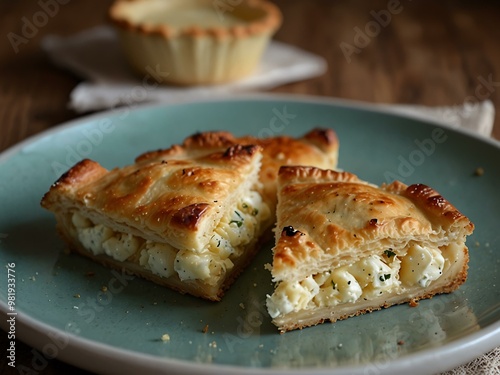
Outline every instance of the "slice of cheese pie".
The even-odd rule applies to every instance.
[[[108,170],[92,160],[84,160],[73,167],[56,182],[42,200],[42,206],[54,213],[57,220],[57,228],[72,250],[111,267],[122,269],[182,292],[212,300],[219,300],[228,286],[258,250],[260,237],[265,229],[262,223],[268,221],[272,214],[259,193],[260,184],[258,180],[262,156],[261,147],[250,145],[233,145],[225,150],[213,153],[195,152],[180,148],[171,149],[165,158],[139,158],[134,165]]]
[[[57,181],[42,200],[42,205],[56,214],[59,231],[73,250],[112,267],[120,268],[180,291],[213,300],[220,300],[224,291],[254,255],[261,243],[269,238],[275,219],[277,175],[280,165],[297,163],[335,169],[338,155],[338,140],[332,129],[313,129],[300,138],[280,136],[263,139],[250,136],[237,138],[229,132],[217,131],[198,133],[185,139],[183,143],[169,148],[145,153],[136,158],[135,164],[124,168],[108,171],[93,161],[85,160],[75,166]]]
[[[273,294],[267,297],[267,306],[274,323],[282,332],[317,324],[328,320],[332,322],[404,302],[416,305],[418,300],[453,291],[466,280],[468,259],[466,236],[472,233],[474,225],[451,204],[431,188],[421,184],[408,186],[398,181],[379,187],[360,180],[353,174],[309,167],[291,166],[280,168],[278,183],[278,198],[276,239],[271,270],[275,288]]]

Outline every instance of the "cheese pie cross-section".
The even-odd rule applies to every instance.
[[[189,157],[184,150],[172,150],[166,158],[137,160],[135,164],[109,171],[92,160],[83,160],[72,168],[56,182],[42,200],[42,206],[55,214],[59,231],[72,250],[111,267],[122,269],[182,292],[212,300],[220,300],[224,291],[256,253],[264,227],[262,223],[269,220],[271,212],[259,193],[260,184],[258,180],[262,154],[262,147],[234,145],[223,151]]]
[[[271,271],[275,287],[273,294],[267,297],[267,307],[275,325],[283,332],[328,321],[336,321],[393,305],[408,302],[414,306],[418,300],[456,290],[467,278],[468,251],[465,242],[475,226],[444,198],[431,188],[421,184],[408,186],[398,181],[379,187],[360,180],[353,174],[309,167],[287,166],[280,169],[278,180],[278,198],[276,240]]]

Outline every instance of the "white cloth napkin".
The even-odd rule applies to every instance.
[[[326,61],[321,57],[283,43],[272,41],[265,52],[258,70],[250,77],[233,83],[220,85],[188,87],[176,87],[160,86],[153,88],[145,85],[130,70],[120,48],[117,35],[111,27],[100,26],[65,38],[52,35],[46,36],[42,41],[42,47],[56,64],[69,69],[89,81],[80,84],[72,91],[69,106],[78,112],[92,111],[140,102],[176,102],[188,99],[218,96],[238,92],[272,88],[284,84],[325,74],[327,67]]]
[[[437,107],[430,107],[415,105],[379,105],[392,112],[425,120],[432,120],[437,121],[441,124],[455,128],[462,128],[472,132],[486,137],[490,137],[493,129],[495,114],[495,108],[493,104],[490,100],[472,103],[468,103],[461,105]]]
[[[251,77],[234,83],[214,86],[180,87],[159,86],[155,88],[144,85],[130,70],[120,48],[117,36],[112,28],[107,26],[99,26],[68,37],[61,37],[53,35],[46,36],[42,41],[42,47],[56,64],[72,71],[86,80],[75,87],[70,96],[69,107],[78,112],[94,111],[111,108],[120,105],[130,105],[142,102],[159,102],[174,103],[197,98],[206,98],[221,97],[238,93],[269,89],[284,84],[310,78],[324,74],[327,69],[326,61],[321,57],[283,43],[272,41],[265,53],[258,71]],[[420,118],[436,120],[443,124],[467,129],[487,137],[491,135],[495,113],[491,100],[472,104],[449,107],[428,107],[408,105],[381,105],[387,110]]]

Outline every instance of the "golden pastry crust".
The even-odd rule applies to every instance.
[[[148,152],[137,157],[133,165],[109,171],[92,160],[84,160],[73,167],[54,184],[42,200],[42,206],[54,212],[58,221],[58,229],[74,251],[107,265],[120,269],[124,268],[133,273],[180,291],[218,301],[224,291],[252,258],[262,243],[269,238],[274,221],[274,210],[276,203],[276,182],[279,166],[286,162],[301,162],[332,167],[336,165],[338,150],[338,142],[332,130],[315,129],[299,139],[284,136],[263,140],[249,136],[238,138],[226,131],[198,133],[186,138],[182,144],[173,146],[168,149]],[[192,251],[206,251],[208,242],[212,240],[215,226],[228,211],[234,208],[250,188],[247,181],[249,173],[254,173],[252,189],[259,192],[264,202],[265,213],[257,214],[259,225],[257,232],[245,247],[245,255],[239,258],[231,257],[233,267],[220,282],[208,283],[181,280],[175,275],[164,278],[147,271],[139,266],[140,251],[123,261],[118,261],[110,256],[91,252],[82,245],[72,221],[71,212],[76,212],[91,220],[94,225],[104,225],[119,233],[128,233],[150,242],[166,243],[176,249],[186,249]],[[256,165],[264,163],[266,174]],[[262,181],[258,184],[259,170]]]
[[[170,158],[182,158],[196,156],[200,156],[228,148],[229,147],[238,143],[235,138],[230,132],[218,131],[216,132],[211,132],[197,133],[185,139],[181,145],[174,145],[167,149],[162,149],[146,152],[140,155],[135,159],[136,163],[148,162],[158,160],[167,160]]]
[[[78,163],[54,183],[41,201],[41,205],[56,215],[58,230],[72,250],[103,264],[132,273],[179,291],[212,300],[220,300],[225,290],[253,257],[261,245],[261,240],[269,215],[267,206],[259,203],[261,199],[257,192],[262,148],[256,145],[241,145],[237,144],[215,152],[199,152],[176,147],[162,153],[162,157],[156,158],[149,157],[139,158],[135,164],[111,170],[107,170],[94,161],[86,159]],[[247,212],[238,213],[244,203]],[[248,201],[258,206],[249,206],[243,202]],[[237,220],[230,221],[235,214]],[[200,268],[206,271],[198,273]],[[259,207],[260,211],[251,207]]]
[[[149,160],[158,160],[173,157],[181,157],[187,153],[200,155],[228,147],[235,144],[252,145],[258,145],[263,148],[262,166],[260,172],[260,180],[263,185],[263,197],[273,213],[277,202],[276,194],[277,190],[276,184],[279,168],[284,165],[302,165],[333,169],[337,167],[339,144],[337,136],[332,129],[314,128],[302,136],[295,138],[286,135],[266,138],[259,138],[252,136],[237,137],[226,131],[217,131],[198,133],[186,138],[181,145],[177,145],[165,150],[159,150],[145,153],[136,159],[138,163]]]
[[[262,165],[260,173],[260,180],[264,186],[264,196],[272,208],[276,207],[277,199],[277,178],[280,167],[286,165],[297,165],[314,166],[320,168],[326,168],[335,169],[337,166],[339,145],[338,140],[334,131],[330,129],[323,129],[317,128],[310,131],[303,136],[298,138],[294,138],[287,136],[280,136],[261,139],[249,136],[237,138],[237,142],[245,144],[257,144],[264,148],[264,153]]]
[[[464,241],[473,231],[474,225],[448,201],[430,187],[420,184],[408,186],[398,181],[379,187],[361,180],[354,174],[301,166],[282,166],[279,172],[276,244],[273,250],[272,276],[275,282],[300,282],[308,277],[355,264],[372,256],[382,256],[385,249],[391,249],[392,256],[403,258],[411,244],[439,248],[447,262],[441,276],[427,288],[413,286],[402,289],[395,295],[386,295],[373,301],[352,304],[347,306],[320,307],[311,311],[295,311],[276,317],[273,322],[283,331],[314,325],[327,320],[335,321],[393,305],[431,297],[437,293],[445,293],[453,291],[467,279],[468,251]]]
[[[239,145],[228,148],[225,152],[214,153],[194,159],[174,160],[157,160],[153,162],[135,164],[123,168],[107,171],[93,161],[85,160],[79,163],[57,181],[42,200],[42,206],[50,210],[55,210],[69,206],[91,212],[99,219],[108,221],[108,224],[122,224],[115,229],[131,228],[141,232],[142,236],[154,240],[165,240],[175,248],[198,250],[205,246],[223,213],[227,211],[226,205],[235,205],[235,198],[229,199],[238,188],[259,161],[261,156],[259,146],[244,146]]]
[[[434,190],[422,184],[408,186],[398,181],[379,187],[360,180],[354,174],[301,166],[285,166],[280,169],[278,184],[280,188],[279,196],[282,203],[278,207],[279,214],[278,229],[286,227],[300,228],[300,235],[288,236],[281,235],[274,252],[273,277],[277,280],[289,278],[291,272],[297,277],[307,276],[295,270],[298,265],[310,262],[315,259],[330,260],[329,266],[339,266],[368,255],[377,247],[367,247],[366,252],[353,254],[341,254],[346,249],[363,248],[367,244],[376,243],[391,238],[409,239],[417,237],[435,239],[444,233],[456,229],[454,236],[461,239],[472,233],[474,226],[466,217]]]

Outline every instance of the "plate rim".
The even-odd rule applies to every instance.
[[[65,332],[33,318],[23,312],[17,312],[16,320],[21,324],[21,328],[16,326],[16,338],[21,331],[22,341],[42,352],[45,344],[52,343],[49,334],[55,337],[67,336],[68,343],[55,358],[85,370],[94,372],[102,367],[87,363],[81,353],[93,352],[94,359],[96,364],[111,359],[114,366],[113,373],[122,374],[135,374],[134,369],[139,368],[153,375],[173,374],[242,375],[261,375],[265,374],[276,375],[292,374],[299,375],[305,374],[318,375],[365,375],[369,366],[379,366],[384,374],[395,375],[405,371],[411,370],[413,374],[427,374],[431,367],[425,367],[421,364],[435,363],[438,358],[440,362],[447,361],[440,368],[432,367],[433,371],[445,371],[470,361],[496,347],[495,339],[500,337],[500,320],[466,336],[437,348],[423,349],[388,362],[371,362],[367,364],[342,366],[334,368],[330,367],[311,367],[291,368],[269,367],[256,367],[200,363],[172,358],[164,358],[147,353],[143,353],[106,344]],[[0,311],[5,314],[9,311],[6,303],[0,300]],[[38,336],[28,336],[27,328],[33,330]],[[2,329],[6,329],[6,322],[2,321]],[[45,343],[40,343],[40,336]],[[67,353],[63,352],[68,349]]]
[[[86,350],[103,359],[112,358],[127,369],[142,362],[155,365],[148,370],[159,370],[151,373],[165,374],[164,370],[185,374],[199,373],[214,374],[282,374],[286,373],[305,374],[365,374],[368,365],[377,363],[372,361],[368,364],[317,368],[313,367],[293,368],[254,367],[216,364],[208,365],[180,359],[159,357],[151,354],[116,347],[93,340],[70,334],[36,319],[23,312],[17,312],[26,324],[26,329],[30,329],[43,338],[47,338],[48,332],[69,336],[70,347],[73,351]],[[423,117],[413,114],[403,114],[399,112],[392,112],[386,104],[369,103],[353,100],[311,95],[260,93],[238,94],[231,97],[201,98],[188,99],[171,103],[151,103],[135,105],[127,107],[129,112],[146,111],[184,105],[210,103],[284,101],[299,103],[322,104],[358,111],[366,111],[399,118],[410,119],[429,124],[487,143],[500,150],[500,140],[484,136],[467,129],[452,127],[435,119]],[[500,345],[500,320],[468,335],[436,348],[429,348],[405,355],[384,365],[383,374],[395,374],[411,369],[412,373],[423,363],[433,363],[438,358],[447,362],[439,371],[444,371],[467,362]],[[35,143],[45,137],[72,129],[106,117],[116,117],[120,107],[86,115],[66,121],[28,137],[0,152],[0,164],[4,163],[17,154],[25,147]],[[85,363],[63,351],[57,359],[90,371],[97,371],[91,364]],[[21,333],[22,341],[41,351],[44,346],[34,337]],[[4,314],[8,313],[7,305],[0,299],[0,311]],[[430,366],[421,370],[431,370]],[[5,330],[5,321],[1,327]],[[95,351],[102,348],[103,352]]]
[[[119,107],[85,115],[62,122],[42,131],[29,136],[22,140],[8,147],[0,152],[0,163],[22,148],[43,138],[80,125],[112,115],[116,115],[115,111],[125,108],[132,112],[159,108],[193,104],[233,102],[246,101],[271,101],[276,100],[303,103],[334,105],[340,107],[356,110],[367,111],[404,119],[410,119],[434,125],[450,131],[462,134],[490,144],[500,148],[500,139],[497,139],[479,134],[469,129],[454,127],[435,119],[417,115],[414,113],[404,113],[391,111],[390,104],[382,104],[366,102],[355,100],[304,94],[292,94],[282,93],[278,94],[268,93],[238,93],[231,96],[220,96],[213,98],[201,98],[185,99],[170,103],[145,103],[129,106]]]

